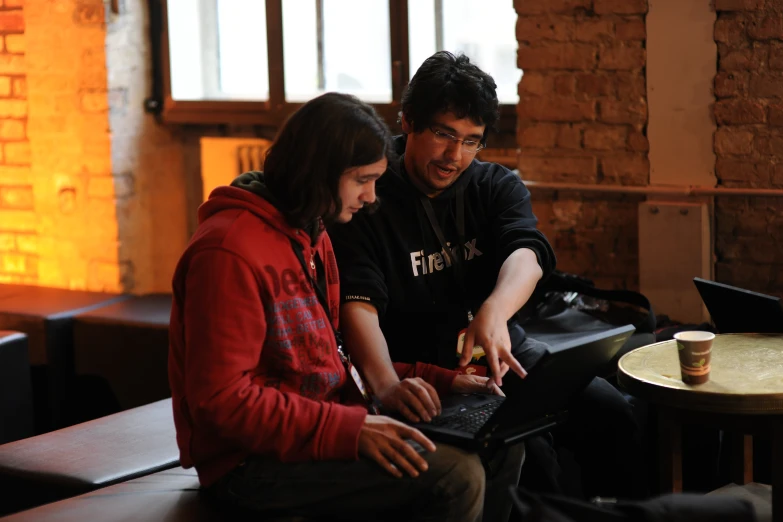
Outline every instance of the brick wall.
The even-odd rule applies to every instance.
[[[718,71],[715,80],[715,118],[718,126],[713,146],[717,157],[716,170],[719,185],[728,187],[783,188],[783,4],[770,0],[716,0],[717,18],[714,33],[719,52]],[[783,198],[716,198],[716,278],[720,281],[767,293],[783,295]]]
[[[111,134],[109,129],[105,46],[106,30],[104,4],[102,0],[60,0],[56,1],[26,0],[24,6],[26,51],[25,60],[29,109],[27,132],[31,150],[31,171],[36,220],[35,241],[31,246],[38,258],[37,285],[113,291],[119,290],[118,242],[114,187],[111,164]]]
[[[0,5],[0,282],[15,281],[33,283],[37,281],[38,263],[35,246],[37,224],[34,212],[34,201],[30,170],[30,148],[27,136],[27,125],[28,107],[26,97],[24,15],[21,1],[5,0],[4,4]]]
[[[0,282],[21,282],[46,286],[143,293],[169,291],[173,268],[189,236],[188,220],[195,212],[195,205],[185,208],[187,196],[192,191],[185,171],[187,138],[156,124],[153,117],[143,112],[143,99],[150,93],[151,67],[146,7],[140,2],[120,2],[121,13],[106,13],[104,0],[0,0]],[[189,154],[198,156],[191,146]]]
[[[589,184],[646,185],[649,180],[648,142],[646,135],[647,110],[645,72],[645,26],[646,0],[514,0],[517,13],[518,63],[524,74],[519,87],[520,96],[518,134],[520,176],[526,180]],[[534,210],[539,218],[541,228],[556,248],[559,269],[588,276],[603,286],[638,288],[638,196],[608,195],[581,195],[570,192],[544,191],[533,189]]]
[[[107,12],[109,4],[101,0],[0,0],[0,283],[19,282],[47,286],[140,293],[170,291],[173,268],[195,226],[196,209],[201,200],[199,136],[248,132],[214,127],[181,128],[163,127],[143,111],[143,99],[151,93],[151,62],[147,8],[145,2],[118,2],[120,13]]]
[[[3,0],[0,12],[0,146],[0,282],[17,282],[59,287],[99,290],[118,290],[117,231],[111,163],[104,45],[106,36],[103,2],[99,0],[60,0],[56,2],[41,1]]]

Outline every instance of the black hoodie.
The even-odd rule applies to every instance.
[[[453,247],[459,243],[456,223],[457,191],[464,187],[465,228],[462,270],[464,283],[460,284],[453,267],[447,264],[439,241],[420,201],[422,194],[410,181],[404,167],[404,157],[390,164],[390,168],[377,183],[376,192],[382,203],[374,214],[359,212],[348,224],[332,226],[329,231],[338,261],[343,301],[365,301],[374,305],[393,360],[404,362],[421,361],[451,368],[456,364],[456,344],[459,330],[468,326],[467,311],[475,312],[494,289],[501,266],[510,254],[520,248],[529,248],[535,252],[545,277],[555,268],[555,255],[545,236],[536,229],[537,220],[533,214],[528,191],[518,176],[503,166],[474,160],[454,184],[430,201],[445,240]],[[515,346],[524,342],[524,332],[513,318],[509,323],[512,342]],[[404,153],[405,137],[397,137],[395,143],[398,153]]]

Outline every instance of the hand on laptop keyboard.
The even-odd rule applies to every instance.
[[[377,394],[385,410],[398,412],[411,422],[430,422],[432,418],[441,413],[441,404],[437,392],[434,387],[422,379],[418,378],[407,378],[390,386]]]
[[[414,442],[424,450],[432,452],[436,449],[434,443],[416,429],[391,418],[380,415],[367,415],[359,435],[359,453],[375,461],[395,477],[401,478],[404,472],[413,477],[418,477],[419,473],[426,471],[428,467],[427,463],[418,450],[410,442]]]
[[[460,374],[453,381],[451,388],[451,393],[481,393],[505,396],[501,389],[496,385],[494,381],[489,378],[475,375],[464,375]]]

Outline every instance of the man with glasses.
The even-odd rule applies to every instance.
[[[487,368],[467,366],[471,359],[485,357],[492,385],[502,386],[504,376],[509,369],[523,378],[535,365],[547,346],[526,337],[514,314],[527,302],[538,282],[555,268],[555,255],[546,237],[537,229],[528,191],[517,175],[500,165],[478,161],[475,157],[499,117],[495,81],[463,56],[440,51],[422,63],[403,94],[400,124],[404,134],[394,140],[399,155],[376,185],[380,208],[330,230],[341,274],[341,324],[350,354],[385,407],[399,412],[411,421],[430,421],[438,412],[441,404],[433,387],[419,379],[399,379],[390,361],[431,363],[450,368],[463,367],[467,373],[481,374]],[[585,482],[585,494],[632,496],[621,479],[630,459],[623,455],[636,435],[636,425],[627,402],[615,389],[599,378],[586,389],[572,415],[572,428],[558,439],[573,443],[582,469],[590,475]],[[533,470],[532,487],[559,491],[559,467],[554,452],[541,438],[529,442],[527,456]]]

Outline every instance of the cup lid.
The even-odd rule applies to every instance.
[[[682,331],[674,334],[674,339],[681,341],[709,341],[715,339],[715,334],[705,331]]]

